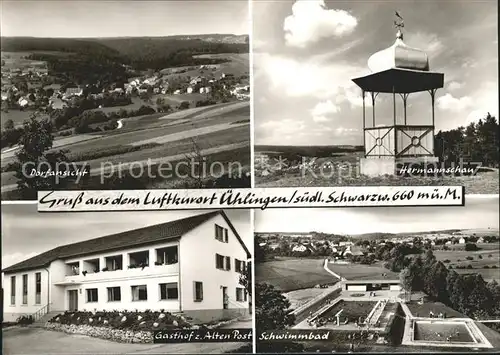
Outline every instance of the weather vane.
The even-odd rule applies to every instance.
[[[404,28],[404,20],[400,14],[399,15],[398,11],[395,11],[395,15],[397,18],[398,19],[394,21],[394,25],[398,30],[397,37],[401,39],[403,39],[403,35],[401,29]]]

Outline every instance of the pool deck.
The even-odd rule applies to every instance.
[[[424,346],[450,348],[467,348],[471,349],[478,348],[494,348],[471,318],[445,318],[447,319],[437,318],[414,317],[408,307],[404,302],[400,302],[406,317],[405,327],[403,336],[402,345],[413,346]],[[434,341],[414,340],[414,330],[411,326],[413,322],[424,322],[449,323],[462,324],[467,328],[474,342]]]

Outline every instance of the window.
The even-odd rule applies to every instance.
[[[105,267],[102,271],[109,271],[122,270],[123,268],[123,256],[121,255],[115,255],[117,256],[113,256],[107,257],[105,259]]]
[[[235,259],[235,271],[237,272],[244,273],[246,268],[245,261],[240,261],[242,260]]]
[[[231,260],[229,256],[227,256],[225,257],[226,263],[226,270],[229,271],[231,270],[231,263],[230,259]]]
[[[138,286],[132,286],[132,301],[143,301],[147,300],[147,286],[145,285],[140,285]]]
[[[215,227],[215,238],[220,241],[226,243],[228,243],[228,230],[216,224]]]
[[[149,251],[144,251],[140,252],[130,253],[129,256],[130,263],[128,267],[129,268],[145,268],[143,267],[149,266]]]
[[[178,298],[178,284],[176,283],[164,283],[159,285],[160,287],[160,299],[163,300],[177,300]]]
[[[11,305],[15,305],[16,291],[16,278],[15,276],[11,276]]]
[[[28,295],[28,275],[26,274],[22,276],[22,298],[22,304],[26,305],[28,302],[27,303]]]
[[[199,302],[201,302],[203,299],[203,284],[204,283],[195,281],[194,284],[194,301]]]
[[[86,290],[87,298],[87,302],[89,303],[94,302],[98,302],[98,289],[96,288],[92,288],[94,289],[88,289]]]
[[[108,296],[108,302],[112,302],[121,301],[121,288],[119,287],[109,287],[107,288]]]
[[[243,288],[236,288],[236,300],[239,302],[245,302],[247,301],[247,297],[246,290]]]
[[[41,273],[39,272],[35,274],[35,304],[39,305],[40,303],[41,305]]]
[[[224,256],[217,254],[216,255],[216,268],[219,269],[224,270]]]
[[[155,264],[158,265],[169,265],[176,264],[178,261],[178,251],[177,246],[172,246],[174,247],[169,247],[158,249],[156,251],[156,260]]]

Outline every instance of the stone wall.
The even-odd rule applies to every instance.
[[[44,327],[49,330],[59,331],[71,334],[79,334],[118,342],[133,343],[153,343],[153,333],[149,331],[137,331],[117,329],[109,327],[98,327],[87,325],[67,325],[58,323],[48,322]]]

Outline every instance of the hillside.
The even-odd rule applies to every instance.
[[[327,157],[331,156],[335,154],[342,153],[353,152],[363,150],[362,146],[352,146],[348,145],[334,146],[336,145],[328,146],[290,146],[268,145],[255,145],[255,152],[262,153],[275,154],[279,154],[287,156],[297,156],[320,157]]]
[[[139,70],[152,69],[158,70],[169,67],[212,64],[218,64],[226,62],[226,58],[194,57],[198,55],[228,53],[249,53],[248,36],[210,34],[210,35],[155,37],[105,38],[46,38],[24,37],[2,37],[2,51],[11,52],[37,52],[41,51],[52,52],[78,53],[87,58],[109,60],[117,63],[128,64]],[[39,58],[44,61],[47,58]]]

